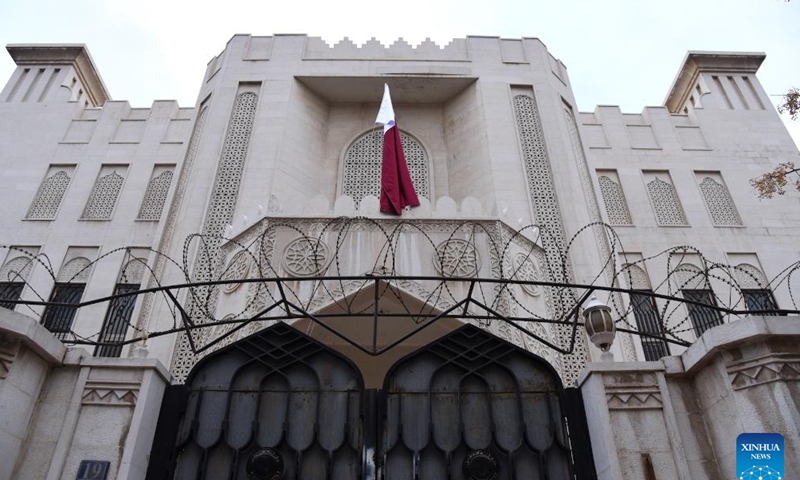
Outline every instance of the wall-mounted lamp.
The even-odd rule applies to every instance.
[[[611,315],[611,308],[597,299],[593,294],[583,312],[586,330],[592,343],[596,346],[603,352],[602,361],[613,361],[613,354],[609,351],[614,341],[616,333],[616,328]]]

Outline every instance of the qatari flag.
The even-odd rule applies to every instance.
[[[375,124],[383,125],[384,140],[383,151],[380,202],[380,211],[386,213],[397,215],[401,215],[403,208],[407,206],[419,206],[420,203],[414,189],[405,158],[399,132],[396,123],[388,85],[385,84],[384,94]]]

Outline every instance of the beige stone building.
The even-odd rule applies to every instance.
[[[580,112],[565,65],[536,38],[467,37],[444,46],[340,42],[332,46],[306,35],[236,36],[209,63],[193,108],[158,99],[145,109],[112,99],[85,45],[11,45],[6,48],[18,66],[0,96],[0,371],[0,479],[369,478],[727,479],[737,475],[735,437],[744,432],[778,432],[785,437],[786,478],[800,470],[800,363],[797,280],[792,276],[800,261],[800,210],[796,191],[768,201],[757,198],[748,180],[783,163],[797,160],[798,151],[756,77],[764,53],[689,52],[662,104],[629,114],[612,105]],[[373,124],[385,83],[390,86],[408,164],[421,204],[398,218],[379,213],[381,134]],[[616,362],[605,362],[582,328],[582,308],[591,293],[610,306],[618,331],[610,350]]]

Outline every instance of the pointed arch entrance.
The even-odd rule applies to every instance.
[[[508,480],[514,479],[595,480],[582,405],[576,390],[563,388],[557,374],[546,361],[475,326],[468,324],[427,344],[395,363],[387,372],[381,389],[367,389],[357,367],[348,358],[288,325],[279,323],[206,357],[195,366],[185,385],[170,386],[163,402],[147,480],[279,480],[334,479],[397,480],[401,479]]]

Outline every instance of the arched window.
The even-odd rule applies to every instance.
[[[363,197],[370,195],[380,196],[381,166],[383,147],[383,134],[381,129],[374,129],[360,136],[351,144],[345,153],[341,189],[341,194],[350,196],[357,205]],[[415,190],[418,196],[430,199],[430,187],[428,157],[421,143],[412,136],[401,131],[400,135],[406,160]]]

